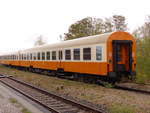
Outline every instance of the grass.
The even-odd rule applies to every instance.
[[[113,105],[112,105],[110,109],[109,108],[110,113],[138,113],[134,110],[136,109],[128,105],[123,105],[115,104]]]
[[[9,101],[14,104],[19,104],[19,102],[14,98],[9,98]]]
[[[22,111],[22,113],[33,113],[28,110],[29,109],[24,108],[20,111]]]
[[[103,82],[104,87],[109,88],[113,88],[114,87],[111,83],[105,82]]]

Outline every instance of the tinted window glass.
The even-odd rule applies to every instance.
[[[19,54],[19,60],[21,60],[21,54]],[[10,55],[9,58],[10,60]]]
[[[30,60],[32,60],[32,53],[30,53]]]
[[[91,48],[83,48],[83,60],[91,60]]]
[[[36,53],[33,54],[33,59],[36,60]]]
[[[23,58],[23,54],[21,54],[21,60],[23,60],[24,56]],[[10,56],[11,58],[12,60],[12,56]]]
[[[39,51],[37,56],[39,61],[40,59],[40,52]]]
[[[46,59],[49,60],[50,60],[50,52],[46,52]]]
[[[73,54],[74,52],[74,60],[80,60],[80,49],[74,49]]]
[[[45,60],[45,52],[42,52],[42,60]]]
[[[116,51],[117,49],[116,58],[117,62],[121,61],[122,60],[122,56],[121,51],[122,50],[121,45],[117,45]]]
[[[26,54],[22,55],[24,56],[24,60],[26,60]]]
[[[96,49],[96,60],[102,60],[102,47],[101,46],[97,46]]]
[[[62,60],[62,55],[63,57],[62,52],[62,51],[59,51],[59,60]]]
[[[56,60],[56,51],[52,51],[52,60]]]
[[[67,60],[71,60],[71,50],[65,50],[65,59]]]
[[[16,60],[18,60],[18,54],[16,57]],[[7,58],[8,60],[8,55]]]
[[[29,54],[27,54],[27,60],[29,60]]]

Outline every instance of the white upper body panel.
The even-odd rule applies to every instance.
[[[82,46],[89,45],[102,44],[106,44],[106,42],[108,38],[111,34],[112,33],[106,33],[104,34],[96,35],[92,36],[84,37],[76,39],[64,41],[54,44],[49,44],[36,47],[28,49],[21,51],[21,53],[32,52],[44,51],[52,49],[54,50],[56,49],[60,49],[73,47]]]

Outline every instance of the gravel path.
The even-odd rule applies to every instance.
[[[5,96],[6,97],[0,96],[0,113],[23,113],[21,112],[22,108],[21,106],[17,105],[17,103],[13,104],[14,103],[11,103],[9,96],[8,98]]]
[[[33,103],[32,104],[28,102],[28,101],[17,94],[5,86],[1,83],[0,84],[0,113],[46,113],[39,110],[39,109],[32,105]],[[50,112],[45,112],[48,113]]]

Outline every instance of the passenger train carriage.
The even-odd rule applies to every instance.
[[[126,32],[112,32],[114,33],[109,33],[91,36],[65,41],[63,41],[59,43],[40,46],[20,51],[12,53],[5,54],[0,56],[0,63],[3,64],[11,66],[21,67],[26,68],[32,70],[47,70],[48,72],[53,71],[55,71],[63,73],[72,73],[72,74],[77,76],[78,75],[84,77],[89,77],[95,79],[104,78],[105,80],[109,78],[109,80],[119,80],[117,79],[121,77],[121,75],[128,76],[134,76],[136,71],[135,69],[136,67],[136,42],[133,36],[130,34]]]

